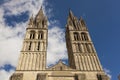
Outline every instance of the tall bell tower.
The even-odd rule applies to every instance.
[[[78,70],[85,71],[101,71],[103,70],[100,63],[95,50],[93,43],[91,39],[87,28],[84,20],[81,18],[78,20],[73,14],[71,10],[69,13],[69,14],[66,27],[66,41],[68,53],[69,62],[70,66],[71,67]]]
[[[48,40],[48,31],[47,18],[44,14],[42,8],[41,8],[35,18],[31,17],[29,21],[28,26],[26,29],[26,32],[25,37],[23,41],[23,45],[18,63],[16,70],[10,78],[10,80],[110,80],[103,70],[99,60],[92,41],[90,37],[89,33],[84,20],[81,17],[79,21],[73,14],[71,10],[69,13],[69,14],[66,27],[66,43],[67,45],[69,66],[63,63],[61,60],[56,64],[52,66],[47,68],[46,65],[47,46]],[[53,55],[52,59],[54,57]]]
[[[33,15],[30,19],[28,26],[26,30],[26,34],[23,42],[23,45],[20,56],[17,68],[15,69],[18,70],[45,70],[46,66],[46,58],[47,44],[48,40],[47,42],[48,31],[47,22],[47,18],[48,17],[44,16],[42,8],[41,8],[35,18],[34,20]]]

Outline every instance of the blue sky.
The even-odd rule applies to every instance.
[[[0,50],[0,57],[1,55],[0,64],[0,72],[2,75],[1,79],[7,80],[8,79],[4,78],[13,73],[16,66],[19,55],[19,51],[21,50],[22,45],[23,37],[25,33],[25,29],[27,26],[28,21],[29,17],[33,14],[35,17],[35,15],[38,11],[42,3],[44,9],[44,13],[48,16],[49,24],[49,36],[48,57],[48,65],[53,64],[55,64],[61,57],[66,63],[67,57],[65,45],[64,36],[65,27],[69,11],[71,9],[75,16],[79,18],[82,16],[84,20],[85,20],[91,36],[93,42],[97,51],[101,64],[108,74],[112,76],[112,80],[117,80],[118,73],[119,75],[120,73],[120,66],[119,61],[120,51],[119,47],[120,43],[120,36],[119,38],[120,30],[119,26],[120,24],[120,9],[119,11],[120,5],[119,6],[120,2],[119,0],[77,0],[72,1],[68,0],[21,0],[17,1],[13,0],[1,0],[0,3],[0,14],[1,12],[0,19],[0,38],[0,45],[1,43]],[[53,60],[50,60],[51,55],[57,57]],[[56,44],[56,45],[52,45],[52,49],[50,44]],[[58,49],[54,46],[58,45]],[[7,57],[6,59],[6,55],[10,55]],[[12,58],[15,57],[17,58]]]
[[[94,44],[98,54],[100,60],[103,66],[103,68],[106,68],[110,70],[110,74],[112,75],[112,80],[116,80],[118,75],[120,72],[120,66],[119,62],[120,50],[119,48],[120,42],[119,43],[120,39],[119,35],[120,33],[120,26],[119,28],[120,22],[120,9],[119,11],[120,5],[119,6],[120,2],[119,0],[84,0],[58,0],[53,0],[51,1],[49,0],[48,3],[52,4],[53,12],[55,13],[53,13],[55,17],[54,18],[58,20],[59,20],[60,24],[64,29],[66,22],[69,10],[70,8],[73,12],[75,16],[76,15],[79,19],[81,15],[85,20],[90,33]]]

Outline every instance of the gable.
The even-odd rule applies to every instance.
[[[57,64],[47,69],[50,70],[55,70],[59,71],[66,70],[74,70],[68,66],[61,61],[60,60]]]

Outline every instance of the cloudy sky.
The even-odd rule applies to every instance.
[[[111,78],[111,80],[117,80],[118,73],[119,75],[120,73],[120,48],[120,35],[119,37],[120,31],[120,2],[119,0],[70,0],[21,0],[0,0],[0,80],[8,80],[9,76],[13,73],[17,64],[18,59],[22,45],[23,37],[24,39],[25,30],[27,26],[29,18],[33,14],[35,17],[42,4],[44,12],[47,16],[49,21],[49,34],[47,64],[49,66],[56,63],[59,59],[62,59],[67,65],[67,56],[65,38],[64,39],[65,28],[67,17],[70,9],[73,11],[74,15],[78,17],[82,16],[86,22],[94,44],[98,55],[102,65],[104,69]],[[50,58],[53,57],[54,55],[54,58]]]

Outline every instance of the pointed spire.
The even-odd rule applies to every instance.
[[[62,63],[62,59],[59,59],[58,63]]]
[[[30,19],[31,20],[33,20],[33,13]]]
[[[70,8],[69,13],[69,17],[71,17],[71,18],[75,16],[73,14]]]
[[[71,9],[69,9],[69,13],[67,21],[67,25],[71,25],[72,26],[73,25],[74,17],[73,13],[72,13]]]
[[[42,14],[43,16],[43,12],[42,5],[37,15],[41,15]]]
[[[82,21],[83,20],[82,15],[79,19],[79,21]]]
[[[86,26],[86,24],[83,18],[82,19],[82,15],[79,20],[79,22],[83,28],[84,30],[88,30]]]
[[[34,18],[33,17],[33,13],[29,20],[29,25],[33,24]]]
[[[85,22],[82,17],[82,15],[79,20],[79,22],[83,23],[84,25],[85,23]]]
[[[37,15],[36,16],[35,20],[43,19],[45,17],[43,12],[42,5]]]

